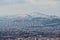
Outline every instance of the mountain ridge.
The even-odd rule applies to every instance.
[[[38,30],[39,28],[41,28],[41,27],[45,28],[45,27],[49,27],[49,28],[51,27],[54,28],[54,27],[60,28],[58,26],[60,26],[60,18],[56,17],[56,16],[50,16],[50,15],[46,15],[41,13],[41,14],[36,12],[35,14],[33,13],[33,14],[27,14],[26,15],[22,17],[22,16],[18,16],[16,15],[16,16],[8,17],[7,15],[6,18],[4,17],[2,18],[0,17],[0,28],[2,28],[4,30],[6,27],[8,30],[9,28],[16,28],[16,29],[21,29],[22,30],[22,29],[25,29],[25,30],[28,29],[29,30],[30,28],[33,28],[31,30],[36,30],[36,26]],[[36,14],[38,14],[36,15]],[[38,15],[40,15],[38,16]],[[34,15],[34,16],[33,15]],[[3,21],[2,21],[3,20]]]

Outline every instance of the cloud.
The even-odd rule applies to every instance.
[[[43,12],[47,14],[56,13],[58,16],[60,12],[60,1],[59,0],[0,0],[0,14],[5,15],[5,14],[7,15],[7,14],[10,15],[10,14],[22,14],[23,11],[29,12],[28,11],[39,11],[42,10]],[[47,12],[44,12],[44,11],[47,11]],[[22,10],[22,13],[21,10]],[[17,11],[20,11],[20,12]],[[20,12],[21,12],[21,13]]]
[[[28,2],[25,0],[0,0],[0,5],[9,5],[20,4],[26,4]]]
[[[31,0],[31,3],[34,5],[45,6],[55,6],[57,3],[55,1],[51,1],[47,0],[48,1],[44,0],[46,1],[42,0]]]

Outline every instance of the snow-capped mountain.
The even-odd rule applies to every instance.
[[[20,16],[20,14],[18,17],[18,15],[10,17],[3,17],[1,18],[0,16],[0,29],[7,29],[11,28],[22,29],[30,29],[31,27],[32,31],[34,28],[34,30],[39,28],[40,30],[41,27],[45,27],[43,28],[47,27],[51,28],[49,27],[56,27],[60,26],[60,18],[59,18],[55,16],[46,15],[41,13],[35,12],[33,12],[33,13]]]

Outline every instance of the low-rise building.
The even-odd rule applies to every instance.
[[[16,37],[6,36],[2,36],[1,38],[0,36],[0,40],[60,40],[60,36],[59,38],[55,38],[43,37],[27,37],[29,38],[21,37]]]
[[[0,40],[15,40],[17,38],[10,36],[2,36],[1,35]]]

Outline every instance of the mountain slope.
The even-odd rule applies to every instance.
[[[24,30],[38,30],[36,29],[40,30],[42,27],[43,29],[41,30],[44,30],[47,26],[49,30],[49,27],[51,30],[51,26],[53,28],[57,27],[58,29],[60,25],[60,18],[59,18],[52,16],[47,15],[40,13],[35,12],[32,14],[28,14],[23,17],[21,16],[13,17],[9,18],[11,17],[4,17],[0,18],[0,29],[2,30],[6,29],[4,30],[8,30],[12,29],[13,31],[13,28],[21,30],[23,29]],[[35,13],[35,14],[34,15],[34,13]]]

